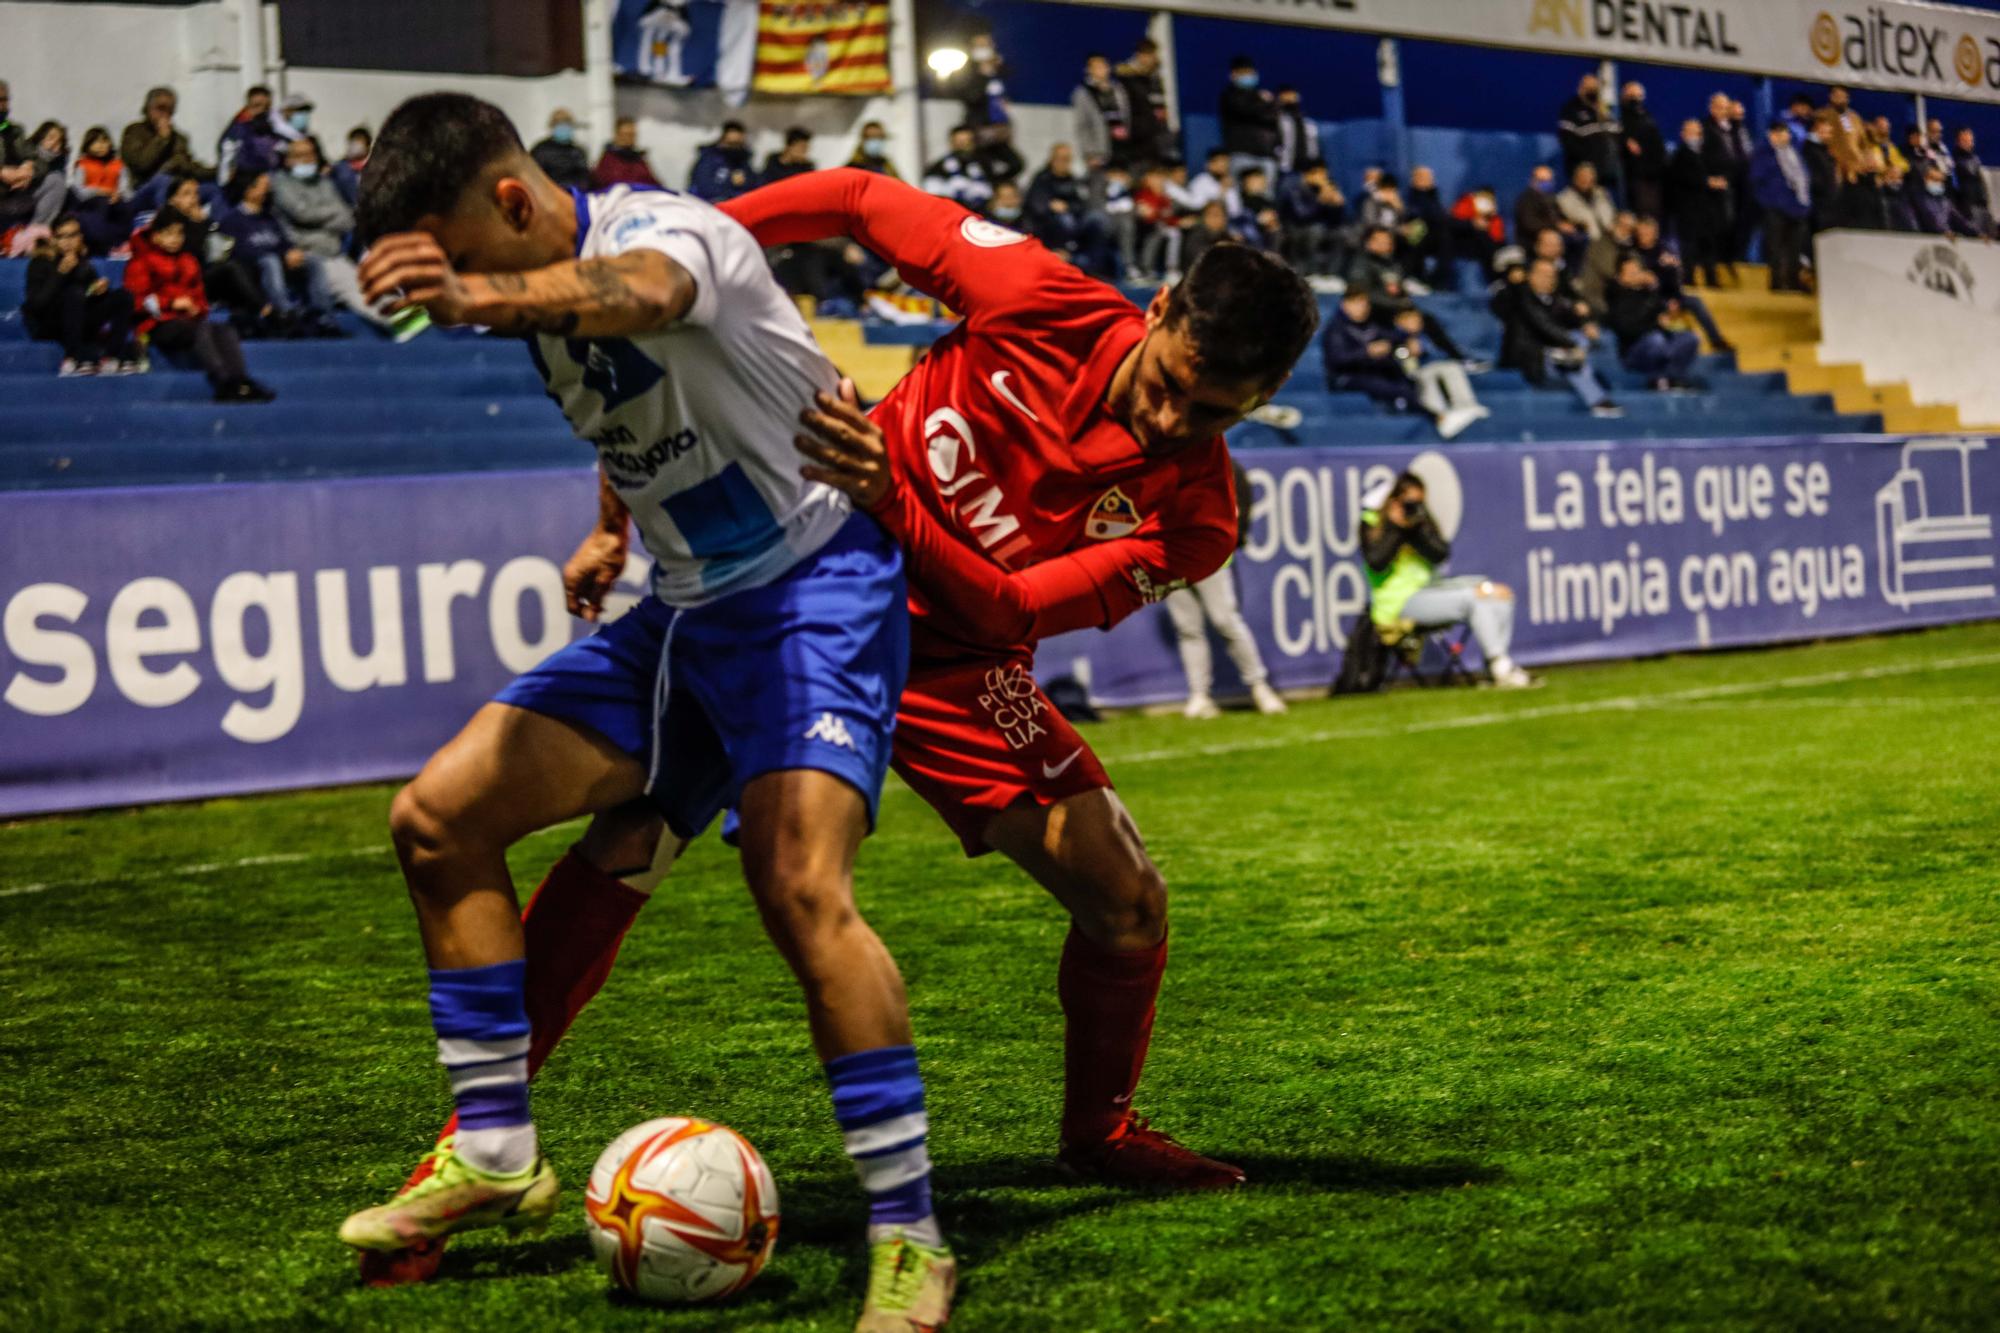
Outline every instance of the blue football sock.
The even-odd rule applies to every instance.
[[[823,1066],[831,1085],[835,1114],[869,1202],[871,1239],[894,1227],[901,1227],[926,1244],[943,1244],[933,1213],[923,1085],[913,1046],[883,1047],[836,1058]]]
[[[514,1173],[534,1164],[536,1141],[529,1109],[526,1057],[531,1036],[524,1000],[525,960],[515,960],[482,967],[430,970],[430,1006],[441,1061],[449,1073],[458,1120],[456,1152],[474,1166],[490,1172]]]

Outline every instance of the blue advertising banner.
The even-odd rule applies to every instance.
[[[594,474],[568,471],[0,495],[0,816],[394,777],[412,773],[498,686],[588,628],[565,615],[559,567],[595,514]],[[1528,665],[1851,634],[2000,616],[1993,516],[2000,507],[2000,456],[1983,437],[1885,440],[1873,437],[1760,442],[1246,451],[1256,501],[1246,546],[1233,565],[1245,612],[1279,686],[1326,684],[1368,591],[1357,545],[1362,494],[1408,467],[1426,478],[1430,507],[1454,545],[1448,572],[1494,577],[1517,591],[1516,656]],[[1108,634],[1070,635],[1043,645],[1041,675],[1083,674],[1104,704],[1142,704],[1180,697],[1185,688],[1165,611],[1150,609]],[[635,560],[621,588],[628,599],[643,590],[643,567]]]
[[[1869,437],[1765,441],[1378,449],[1306,449],[1245,452],[1256,500],[1247,543],[1233,564],[1242,608],[1280,688],[1327,684],[1369,592],[1358,544],[1362,494],[1407,468],[1426,478],[1429,507],[1454,545],[1446,574],[1485,576],[1511,586],[1516,596],[1515,657],[1530,665],[1830,637],[2000,616],[1993,516],[2000,508],[2000,456],[1980,437],[1897,440]],[[1164,701],[1186,693],[1170,625],[1164,612],[1137,617],[1108,634],[1073,634],[1042,645],[1041,675],[1077,674],[1103,702],[1119,705]]]

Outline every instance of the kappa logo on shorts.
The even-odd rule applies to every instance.
[[[855,751],[857,747],[843,720],[828,711],[822,714],[804,735],[806,739],[818,740],[831,745]]]

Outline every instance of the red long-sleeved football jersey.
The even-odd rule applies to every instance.
[[[1103,407],[1108,384],[1124,358],[1145,335],[1145,316],[1116,290],[1081,273],[1031,239],[892,179],[856,170],[806,173],[723,204],[766,247],[846,235],[896,266],[907,282],[963,314],[962,323],[934,345],[871,414],[886,435],[898,486],[878,516],[905,548],[912,589],[913,654],[919,662],[1023,651],[1044,636],[1078,628],[1108,627],[1182,583],[1202,579],[1224,564],[1235,544],[1237,516],[1227,452],[1220,437],[1170,458],[1151,459]]]

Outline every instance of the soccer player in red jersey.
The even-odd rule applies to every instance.
[[[1057,973],[1067,1032],[1060,1162],[1082,1177],[1146,1189],[1230,1188],[1244,1181],[1240,1169],[1185,1148],[1132,1113],[1167,955],[1166,885],[1101,763],[1032,677],[1033,645],[1050,634],[1111,624],[1220,568],[1236,544],[1237,507],[1223,434],[1280,388],[1316,328],[1318,306],[1306,284],[1274,258],[1238,245],[1217,246],[1144,310],[1026,237],[883,176],[845,169],[803,174],[725,205],[767,247],[848,235],[964,317],[869,414],[827,397],[803,419],[807,475],[847,490],[904,545],[911,588],[912,668],[894,731],[893,766],[957,832],[969,856],[999,850],[1055,896],[1073,917]],[[525,915],[534,1067],[605,979],[624,932],[679,850],[648,810],[601,818],[553,870]],[[566,572],[574,610],[591,617],[625,564],[626,517],[612,496]]]

